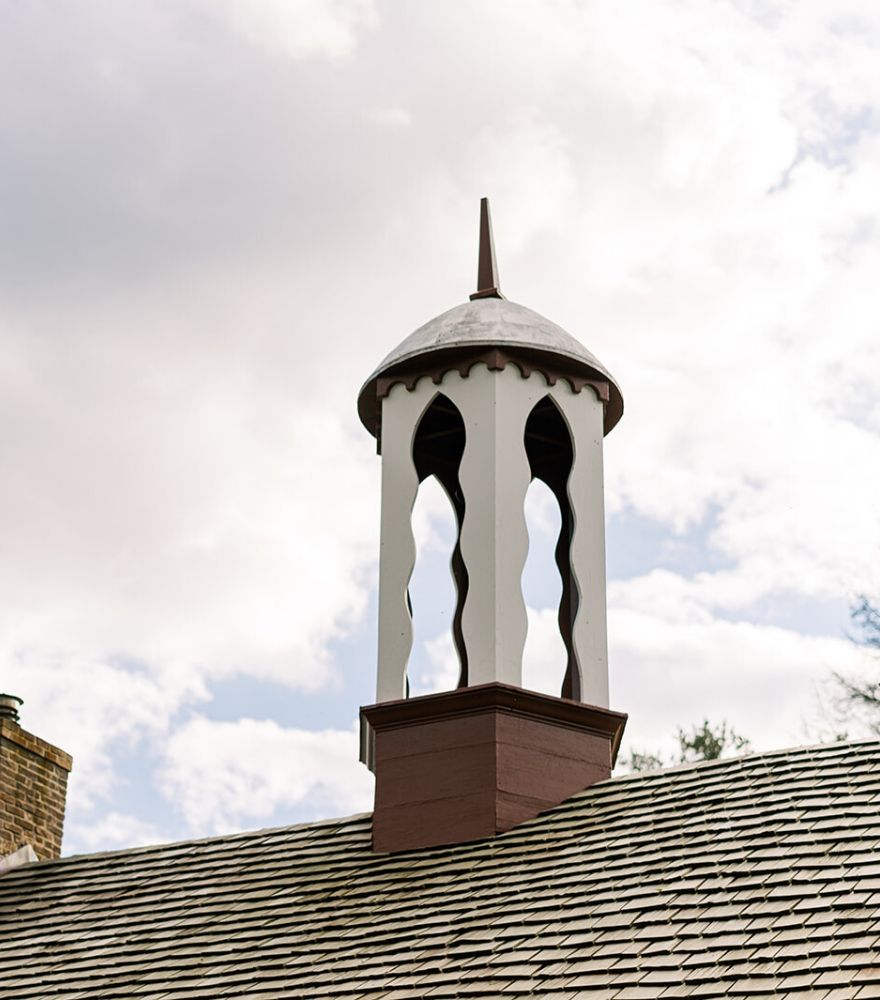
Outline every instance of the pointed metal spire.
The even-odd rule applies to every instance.
[[[488,197],[482,197],[481,202],[479,256],[478,265],[478,290],[469,296],[471,300],[490,297],[504,298],[500,291],[498,272],[495,254]]]

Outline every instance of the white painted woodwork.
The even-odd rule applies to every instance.
[[[574,521],[570,552],[572,570],[579,597],[578,609],[572,627],[572,641],[579,667],[581,687],[580,697],[583,702],[605,708],[609,707],[607,642],[603,460],[603,405],[592,390],[585,388],[579,394],[554,392],[553,396],[566,418],[573,441],[574,458],[568,484],[568,493]]]
[[[469,582],[462,618],[462,635],[468,655],[469,685],[498,681],[518,686],[522,685],[522,656],[527,630],[526,610],[522,595],[521,579],[528,548],[528,537],[524,514],[524,501],[531,477],[524,445],[524,425],[533,405],[528,383],[512,365],[500,371],[490,371],[481,362],[463,379],[458,372],[447,373],[442,382],[443,392],[459,407],[465,426],[466,437],[459,475],[466,508],[459,543]]]
[[[580,671],[582,701],[607,708],[608,694],[603,478],[602,462],[603,404],[588,386],[576,394],[564,379],[550,387],[539,372],[525,379],[513,364],[494,372],[479,362],[465,378],[455,369],[445,374],[439,387],[426,376],[411,390],[396,384],[382,403],[382,498],[379,609],[378,702],[405,698],[406,670],[412,647],[412,621],[407,602],[407,590],[416,559],[411,517],[419,486],[411,451],[421,416],[440,391],[459,408],[467,435],[458,476],[466,505],[459,543],[469,582],[462,617],[462,632],[468,658],[470,686],[495,681],[522,686],[522,655],[528,626],[521,579],[529,546],[523,505],[531,477],[524,441],[525,424],[534,406],[548,394],[558,405],[571,432],[574,458],[567,488],[574,518],[570,562],[580,601],[572,629],[572,640]]]
[[[408,607],[407,592],[415,563],[416,551],[411,518],[419,486],[418,477],[412,455],[413,438],[422,414],[436,393],[429,379],[421,379],[412,392],[401,384],[394,386],[382,403],[382,465],[379,594],[377,703],[406,697],[406,670],[412,646],[412,618]]]

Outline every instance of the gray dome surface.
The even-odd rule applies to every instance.
[[[460,304],[434,318],[416,330],[389,353],[364,384],[359,395],[358,407],[362,422],[372,433],[376,433],[376,421],[371,417],[376,411],[376,383],[378,379],[404,369],[413,372],[417,359],[443,353],[483,347],[497,347],[528,355],[556,356],[568,370],[607,380],[611,397],[606,423],[606,434],[622,415],[622,397],[617,383],[602,363],[577,340],[556,324],[530,309],[505,299],[485,297]]]
[[[461,304],[434,318],[415,331],[388,354],[371,377],[376,378],[398,364],[420,355],[447,348],[481,346],[518,347],[548,351],[582,363],[611,379],[610,375],[601,363],[578,341],[559,326],[527,307],[501,298],[482,298]]]

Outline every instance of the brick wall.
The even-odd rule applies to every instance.
[[[41,860],[59,858],[61,850],[68,774],[72,766],[72,758],[66,753],[27,732],[11,719],[0,718],[0,857],[27,844],[31,845]]]

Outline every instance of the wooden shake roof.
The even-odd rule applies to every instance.
[[[614,779],[596,785],[549,812],[493,840],[389,856],[370,852],[370,816],[33,864],[0,875],[0,998],[7,1000],[113,998],[156,1000],[199,998],[394,1000],[524,996],[613,1000],[729,996],[840,1000],[880,997],[880,742],[868,742],[770,753]]]

